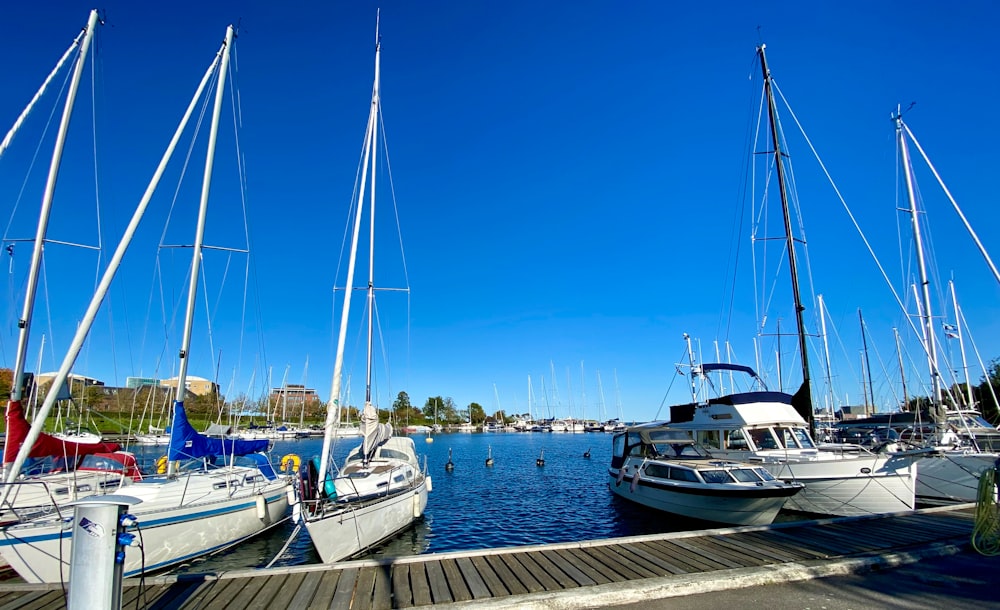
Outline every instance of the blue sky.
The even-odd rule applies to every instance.
[[[529,374],[537,408],[543,405],[542,377],[554,409],[552,370],[561,411],[597,413],[599,370],[609,411],[615,412],[615,372],[626,419],[652,419],[670,386],[667,403],[686,400],[684,380],[673,371],[683,352],[682,332],[699,339],[707,360],[714,341],[730,341],[739,360],[752,365],[756,312],[747,222],[735,236],[760,80],[754,46],[766,41],[772,73],[899,289],[910,259],[906,217],[896,213],[898,180],[891,110],[916,101],[906,120],[992,254],[997,248],[994,176],[1000,157],[993,146],[1000,124],[991,108],[1000,91],[994,34],[1000,21],[993,3],[762,3],[471,3],[347,2],[103,3],[107,24],[99,29],[95,87],[84,81],[63,164],[49,239],[95,243],[95,133],[102,244],[110,253],[229,22],[241,23],[236,52],[252,267],[249,313],[242,313],[245,260],[205,259],[213,342],[201,313],[190,374],[218,378],[228,393],[261,392],[269,368],[275,386],[289,366],[289,382],[305,381],[328,396],[335,339],[332,294],[371,92],[375,9],[382,8],[382,104],[411,296],[379,295],[392,379],[378,378],[383,407],[402,389],[417,403],[439,394],[493,409],[497,401],[508,411],[526,411]],[[824,294],[833,320],[834,383],[840,400],[860,401],[858,307],[889,376],[872,352],[877,402],[889,405],[897,380],[892,331],[904,318],[786,110],[782,113],[801,204],[815,292]],[[180,300],[189,250],[160,253],[166,298],[153,285],[157,242],[190,243],[204,152],[196,149],[167,230],[165,226],[186,144],[164,181],[76,371],[122,384],[127,375],[172,375],[180,324],[162,329]],[[65,1],[8,6],[9,31],[1,40],[0,124],[9,127],[87,18],[89,3]],[[939,277],[955,277],[962,306],[984,359],[1000,356],[997,286],[931,175],[918,173]],[[46,250],[46,295],[39,297],[27,367],[35,369],[41,334],[48,336],[42,370],[56,369],[93,286],[98,262],[91,252],[51,246]],[[55,98],[50,95],[0,162],[0,189],[8,239],[32,236],[52,140],[49,131],[33,171],[25,176]],[[235,159],[232,110],[226,103],[205,241],[236,248],[246,245]],[[12,367],[29,245],[18,244],[6,287],[0,360]],[[402,284],[395,235],[380,232],[381,285]],[[910,393],[922,372],[917,344],[908,337]],[[783,332],[794,324],[783,292],[768,319],[782,318]],[[353,402],[360,400],[361,359],[350,356]],[[787,384],[793,339],[782,339]],[[741,249],[736,285],[731,274],[733,248]],[[773,356],[762,367],[776,386]],[[818,354],[812,354],[814,377],[823,376]],[[358,352],[353,330],[347,345]]]

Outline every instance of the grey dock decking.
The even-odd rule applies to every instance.
[[[675,575],[716,575],[723,580],[735,569],[870,556],[945,543],[968,542],[973,526],[974,504],[888,515],[786,523],[766,526],[693,531],[579,542],[421,555],[382,560],[365,560],[264,570],[247,570],[217,574],[148,577],[142,587],[135,578],[125,582],[122,608],[147,608],[155,610],[251,610],[259,608],[325,608],[378,610],[491,599],[517,601],[510,596],[547,593]],[[0,610],[43,610],[65,608],[65,598],[61,586],[0,583]]]

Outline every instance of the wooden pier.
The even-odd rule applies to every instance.
[[[869,558],[939,546],[968,543],[973,526],[974,504],[889,515],[784,523],[765,526],[704,530],[568,543],[420,555],[381,560],[364,560],[263,570],[246,570],[216,574],[163,576],[125,582],[122,608],[232,610],[287,608],[385,609],[465,602],[515,605],[548,594],[607,590],[617,583],[619,588],[636,587],[650,579],[698,578],[701,590],[711,590],[710,581],[729,581],[750,568],[777,570],[793,565],[816,568],[848,558]],[[0,584],[0,610],[46,610],[66,607],[64,592],[61,586],[12,584]]]

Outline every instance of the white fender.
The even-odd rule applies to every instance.
[[[430,476],[425,476],[426,486],[427,492],[430,493],[433,491],[432,482],[432,480]]]
[[[268,521],[268,516],[267,503],[265,497],[261,494],[256,495],[256,511],[258,519],[267,523]]]

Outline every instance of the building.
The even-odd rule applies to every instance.
[[[307,404],[320,401],[315,389],[307,388],[301,384],[287,384],[279,388],[272,388],[270,395],[270,400],[271,404],[291,406],[298,406],[303,404]]]
[[[204,378],[193,376],[187,376],[185,387],[187,391],[196,396],[213,395],[217,395],[219,391],[219,385],[209,380]],[[177,376],[159,381],[159,386],[162,387],[176,389],[178,382]]]
[[[141,377],[127,377],[126,382],[126,388],[131,389],[138,389],[144,387],[160,387],[160,380],[155,378]]]

